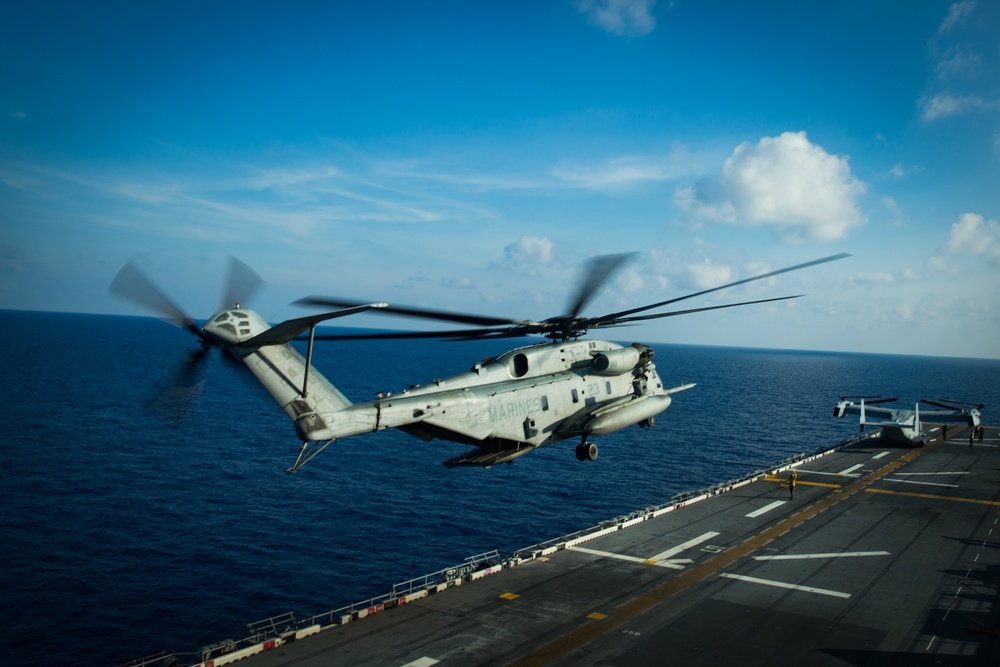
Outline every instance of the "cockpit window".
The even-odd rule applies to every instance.
[[[216,324],[228,321],[229,317],[229,313],[225,312],[221,313],[214,318],[213,321]]]
[[[235,317],[241,319],[248,319],[249,317],[248,313],[237,311],[232,311],[231,314]]]

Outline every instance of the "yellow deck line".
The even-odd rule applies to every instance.
[[[939,495],[896,491],[883,489],[869,488],[864,490],[869,493],[874,493],[938,500],[944,500],[996,506],[1000,506],[1000,502],[994,501]]]
[[[823,487],[828,488],[839,489],[843,486],[839,484],[805,481],[798,479],[797,482],[797,486],[801,485]],[[763,481],[783,483],[782,484],[787,485],[787,479],[774,476],[763,476]]]

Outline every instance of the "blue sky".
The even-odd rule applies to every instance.
[[[289,302],[311,293],[519,318],[543,318],[563,313],[584,259],[597,254],[640,251],[585,311],[591,316],[665,299],[843,251],[851,258],[691,300],[690,307],[800,293],[805,299],[660,320],[613,336],[642,341],[998,358],[1000,345],[1000,6],[994,2],[728,2],[708,0],[555,0],[551,2],[374,2],[327,3],[185,2],[5,3],[0,14],[0,308],[135,314],[106,293],[116,270],[133,258],[195,317],[208,317],[216,307],[226,255],[235,255],[256,269],[269,287],[252,305],[272,321],[305,314]],[[419,322],[357,318],[341,324],[421,327]]]

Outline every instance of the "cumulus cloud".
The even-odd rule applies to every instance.
[[[593,23],[609,33],[620,36],[646,35],[655,28],[655,19],[650,13],[655,4],[655,0],[577,0],[577,7]]]
[[[689,274],[697,288],[702,289],[708,289],[722,285],[733,281],[733,270],[727,265],[718,264],[706,259],[703,263],[699,264],[689,265],[687,268]]]
[[[637,292],[645,287],[645,282],[641,274],[634,269],[630,268],[622,272],[617,282],[618,285],[624,292],[629,293]]]
[[[781,239],[791,242],[811,240],[836,240],[844,237],[849,229],[865,223],[856,201],[866,190],[865,184],[857,180],[851,171],[848,158],[829,154],[821,147],[810,142],[805,132],[786,132],[777,137],[764,137],[755,146],[744,141],[725,162],[718,180],[707,179],[676,192],[673,199],[674,205],[692,215],[709,221],[768,227]]]
[[[533,265],[550,263],[553,258],[554,244],[547,238],[523,236],[517,241],[506,246],[504,250],[505,261],[523,264],[529,264]]]
[[[986,220],[983,216],[973,213],[965,213],[951,227],[948,248],[949,253],[984,257],[993,268],[1000,269],[1000,224],[995,220]]]

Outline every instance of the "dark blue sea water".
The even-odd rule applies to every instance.
[[[222,639],[245,637],[246,623],[284,612],[319,613],[389,591],[391,584],[462,562],[465,557],[493,549],[508,552],[667,500],[674,494],[734,478],[792,455],[835,444],[856,432],[856,423],[830,417],[838,394],[898,394],[904,402],[943,397],[985,402],[986,422],[1000,402],[1000,361],[655,345],[657,366],[669,385],[695,380],[697,388],[681,393],[652,429],[631,428],[599,440],[601,455],[595,463],[578,463],[569,442],[533,453],[512,464],[488,469],[445,469],[440,462],[466,450],[457,444],[423,442],[394,431],[340,441],[294,476],[284,473],[298,449],[291,423],[241,367],[213,355],[203,396],[188,430],[178,430],[152,419],[143,406],[195,346],[191,335],[154,319],[0,311],[2,381],[0,407],[0,640],[5,665],[54,664],[113,665],[163,649],[193,650]],[[317,350],[313,363],[353,401],[465,371],[476,361],[514,346],[508,342],[374,342],[329,343]]]

